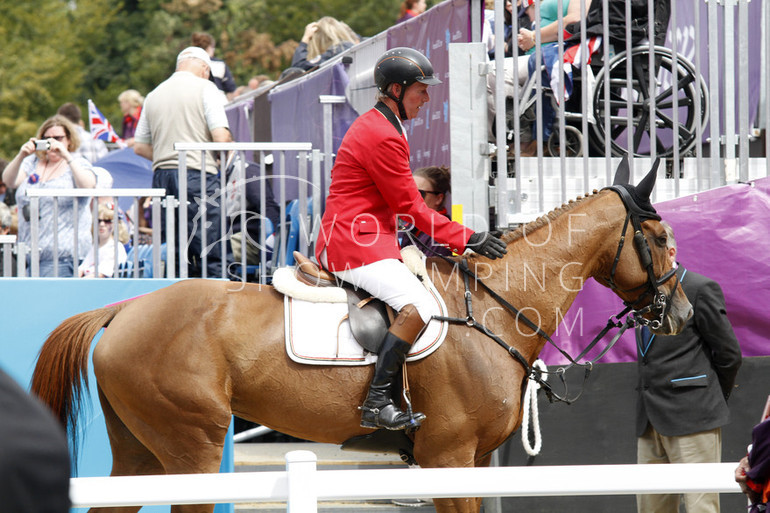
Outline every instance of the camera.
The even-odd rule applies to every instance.
[[[50,140],[45,139],[35,140],[35,147],[36,151],[45,151],[50,150],[51,146],[51,144]]]

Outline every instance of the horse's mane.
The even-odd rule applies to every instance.
[[[593,190],[593,192],[584,196],[580,196],[574,200],[570,200],[566,203],[560,206],[555,208],[546,214],[532,221],[504,234],[501,239],[507,245],[528,235],[540,228],[548,224],[563,214],[570,211],[583,202],[588,198],[597,194],[598,190]]]

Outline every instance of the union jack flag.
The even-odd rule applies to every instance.
[[[95,139],[100,139],[106,142],[117,143],[122,147],[124,144],[122,139],[117,134],[110,123],[96,106],[91,99],[88,100],[89,120],[89,126],[91,135]]]
[[[598,50],[602,42],[602,36],[592,36],[585,41],[585,48],[579,42],[566,47],[563,53],[563,63],[559,64],[558,53],[558,44],[543,45],[541,55],[545,67],[544,78],[545,82],[549,83],[557,103],[561,103],[562,97],[565,102],[570,98],[573,90],[573,68],[579,68],[582,60],[581,52],[587,52],[586,64],[590,64],[592,55]],[[564,78],[563,95],[555,93],[560,90],[560,68],[563,73]],[[530,75],[533,71],[535,58],[530,56]]]

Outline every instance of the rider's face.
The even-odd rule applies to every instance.
[[[404,96],[403,103],[404,108],[407,115],[407,119],[413,119],[417,116],[421,107],[431,99],[427,91],[429,85],[418,82],[416,82],[407,87],[406,92]]]

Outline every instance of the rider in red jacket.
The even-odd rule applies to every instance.
[[[384,301],[399,313],[382,343],[368,395],[362,407],[361,427],[393,429],[416,428],[425,417],[422,413],[406,414],[391,400],[391,386],[413,342],[436,311],[435,302],[422,284],[401,261],[397,237],[397,215],[413,223],[422,231],[459,253],[469,247],[489,258],[499,258],[506,252],[504,243],[487,232],[475,232],[427,207],[414,182],[409,164],[409,146],[402,122],[416,117],[423,104],[429,101],[428,86],[441,83],[434,75],[432,65],[424,55],[410,48],[394,48],[379,57],[374,71],[375,81],[379,91],[378,103],[351,125],[340,146],[332,172],[332,180],[316,248],[316,257],[321,264],[342,279]]]

